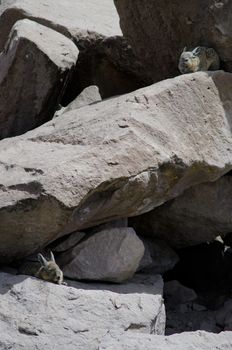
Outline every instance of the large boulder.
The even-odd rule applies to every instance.
[[[119,25],[119,18],[113,2],[113,0],[103,0],[99,2],[95,0],[35,0],[15,0],[0,5],[0,51],[2,50],[12,27],[17,20],[24,18],[30,19],[53,29],[65,35],[69,38],[76,44],[80,52],[78,63],[74,72],[73,79],[67,87],[67,92],[64,97],[63,104],[66,105],[72,100],[85,88],[90,85],[98,85],[102,98],[129,92],[151,83],[151,80],[147,78],[144,69],[134,54],[131,48],[123,37]]]
[[[16,276],[0,273],[1,312],[0,321],[1,326],[0,333],[0,346],[2,350],[12,349],[18,350],[23,348],[33,350],[53,349],[62,350],[98,350],[101,339],[111,330],[127,333],[135,329],[142,333],[164,334],[165,320],[165,312],[162,297],[163,282],[160,276],[154,276],[147,279],[136,279],[130,283],[118,286],[101,284],[89,285],[73,282],[73,287],[60,286],[24,276]]]
[[[26,19],[17,22],[12,29],[4,50],[0,56],[0,88],[1,92],[0,97],[0,139],[6,137],[18,135],[40,125],[52,118],[55,110],[62,97],[62,92],[69,79],[71,71],[76,63],[78,56],[78,50],[71,40],[53,30],[32,21]]]
[[[132,228],[114,228],[101,231],[93,235],[77,245],[73,248],[63,253],[57,261],[62,268],[65,277],[74,279],[91,280],[99,280],[117,282],[122,282],[132,277],[136,271],[143,256],[144,252],[144,246],[141,240],[137,236],[135,232]]]
[[[166,203],[150,212],[133,219],[133,225],[138,232],[167,240],[172,246],[181,248],[182,247],[201,243],[214,240],[218,235],[222,236],[232,231],[231,211],[232,205],[232,176],[225,176],[212,183],[205,183],[194,186],[186,191],[180,196],[171,201]]]
[[[82,35],[82,37],[88,37],[92,34],[97,33],[105,37],[117,35],[121,35],[121,30],[119,26],[119,19],[112,0],[104,0],[96,3],[96,0],[41,0],[34,1],[32,0],[17,0],[9,1],[4,4],[0,4],[0,30],[1,34],[0,41],[0,50],[2,50],[13,25],[18,19],[28,18],[34,20],[63,34],[73,39],[77,35]]]
[[[232,168],[232,140],[230,127],[232,115],[232,74],[219,71],[212,73],[196,73],[182,76],[156,84],[127,95],[105,101],[73,111],[67,112],[64,118],[57,118],[38,128],[16,138],[1,140],[0,148],[0,263],[29,254],[61,236],[118,218],[139,215],[148,211],[181,194],[185,189],[202,182],[214,181]]]
[[[232,2],[227,0],[218,1],[206,0],[180,1],[158,0],[154,1],[128,0],[114,0],[116,6],[120,16],[120,22],[123,33],[155,82],[178,74],[178,59],[184,47],[195,47],[200,45],[212,47],[218,52],[224,66],[230,71],[232,71],[232,37],[231,22]]]
[[[115,332],[110,333],[104,337],[98,350],[155,350],[203,350],[227,350],[231,349],[232,345],[232,332],[222,332],[219,334],[210,333],[202,331],[198,331],[196,332],[186,332],[169,336],[163,337],[165,336],[150,335],[140,334],[132,333],[134,334],[123,333],[119,334]]]

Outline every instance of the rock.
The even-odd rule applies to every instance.
[[[154,81],[165,79],[179,74],[178,69],[178,63],[179,57],[184,47],[193,48],[197,46],[205,46],[212,47],[218,52],[223,64],[227,70],[232,71],[232,46],[231,44],[232,34],[230,22],[231,20],[232,2],[225,0],[220,1],[202,0],[195,0],[191,2],[177,2],[165,0],[151,1],[131,0],[127,1],[121,0],[114,0],[116,6],[120,16],[120,23],[123,33],[128,40],[137,55]]]
[[[106,335],[103,339],[99,347],[99,350],[155,350],[177,350],[204,350],[229,350],[232,345],[232,332],[222,332],[219,334],[215,334],[202,331],[195,332],[185,332],[181,334],[177,334],[170,336],[165,336],[151,335],[132,333],[123,333],[119,334],[116,332],[112,332]]]
[[[55,113],[54,117],[57,117],[68,111],[77,109],[87,105],[89,105],[93,103],[99,102],[102,100],[100,94],[99,95],[99,90],[97,86],[89,86],[82,91],[80,95],[78,95],[76,99],[71,102],[68,106],[62,108]]]
[[[5,263],[15,258],[26,256],[64,235],[98,225],[119,218],[140,215],[183,193],[185,189],[202,182],[214,181],[232,168],[231,157],[232,142],[230,124],[232,105],[232,74],[221,72],[210,73],[201,72],[182,76],[147,87],[136,92],[66,113],[64,118],[57,118],[36,129],[16,138],[4,139],[0,143],[0,262]]]
[[[182,195],[144,215],[133,220],[133,225],[136,231],[151,235],[166,240],[176,247],[182,247],[201,243],[211,241],[217,237],[219,233],[223,236],[232,231],[231,213],[232,201],[232,176],[225,176],[212,183],[203,183],[186,190]]]
[[[231,298],[227,300],[221,308],[216,311],[216,318],[217,324],[221,326],[224,330],[231,330],[232,328],[232,302]]]
[[[166,300],[169,305],[174,307],[178,304],[182,304],[191,301],[195,300],[197,297],[197,295],[194,290],[187,287],[183,285],[176,280],[166,282],[164,286],[164,296]]]
[[[75,36],[80,35],[84,38],[88,38],[96,33],[98,33],[105,37],[117,35],[121,35],[121,30],[119,26],[119,19],[112,0],[103,0],[97,4],[95,0],[69,0],[38,0],[34,2],[30,0],[14,0],[16,1],[9,2],[3,7],[1,16],[0,27],[1,36],[0,41],[0,50],[2,50],[6,40],[12,27],[17,20],[24,18],[28,18],[53,29],[73,39]]]
[[[86,88],[85,88],[80,95],[65,108],[65,110],[66,112],[72,110],[74,110],[93,103],[99,102],[102,100],[100,94],[99,95],[99,90],[97,86],[90,86]]]
[[[95,280],[118,282],[122,282],[132,277],[136,271],[143,256],[144,252],[144,246],[141,240],[137,236],[135,232],[132,228],[113,228],[96,233],[79,244],[72,249],[68,250],[57,259],[57,263],[61,266],[64,276],[72,279]]]
[[[135,328],[142,333],[148,333],[163,334],[164,330],[163,319],[165,315],[162,299],[162,280],[160,276],[151,277],[144,280],[137,278],[132,282],[119,286],[99,284],[91,285],[73,282],[73,287],[60,286],[33,278],[26,278],[26,276],[16,276],[0,273],[1,310],[1,336],[0,345],[3,350],[11,348],[18,350],[22,348],[33,350],[52,349],[63,350],[61,349],[73,350],[77,348],[81,350],[97,350],[101,339],[111,330],[129,333]]]
[[[145,247],[145,253],[143,258],[140,263],[140,268],[145,272],[151,272],[155,274],[163,274],[173,268],[179,260],[178,256],[172,248],[168,246],[165,242],[157,239],[151,240],[153,239],[143,238],[141,237]]]
[[[90,85],[98,85],[102,98],[129,92],[149,84],[152,82],[147,76],[145,71],[141,64],[135,56],[131,48],[121,34],[118,15],[112,0],[104,0],[99,3],[94,0],[51,0],[37,0],[36,4],[29,0],[16,0],[0,6],[0,12],[1,16],[0,25],[0,50],[1,50],[9,34],[11,28],[18,19],[27,18],[31,19],[58,31],[74,41],[80,52],[78,62],[71,81],[67,86],[67,90],[63,99],[63,105],[70,103],[82,90]]]
[[[75,247],[85,236],[85,233],[83,232],[76,232],[72,233],[66,237],[67,236],[62,237],[56,241],[52,243],[52,248],[51,246],[52,251],[57,253],[64,252]]]
[[[152,83],[152,79],[148,77],[146,71],[140,62],[136,57],[131,47],[127,42],[125,38],[120,36],[116,36],[103,38],[99,38],[98,36],[92,37],[87,40],[83,40],[82,36],[76,36],[74,40],[80,51],[78,62],[71,81],[67,88],[67,91],[64,98],[64,102],[69,101],[77,96],[77,90],[79,92],[87,86],[92,85],[97,85],[103,99],[113,96],[124,94],[138,89],[151,84]]]
[[[0,56],[0,89],[3,93],[0,96],[0,103],[1,107],[0,114],[0,138],[18,135],[38,126],[50,119],[53,115],[56,108],[62,96],[62,90],[67,83],[72,69],[76,62],[78,55],[78,51],[75,45],[68,39],[64,36],[48,28],[29,20],[23,20],[17,22],[12,29],[9,40]]]

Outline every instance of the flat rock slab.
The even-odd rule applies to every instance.
[[[165,337],[161,336],[153,336],[138,334],[134,333],[129,335],[127,334],[121,334],[121,336],[117,334],[111,334],[107,335],[100,345],[99,350],[169,350],[226,350],[230,350],[232,346],[232,332],[223,332],[219,334],[208,333],[203,331],[199,331],[195,332],[187,332],[173,335]]]
[[[62,91],[68,80],[72,69],[77,61],[78,55],[78,50],[71,40],[57,32],[30,20],[25,19],[17,22],[12,29],[9,39],[4,50],[0,56],[0,88],[1,92],[0,97],[0,139],[21,134],[38,126],[51,119],[58,104],[62,97]]]
[[[0,30],[1,34],[0,43],[0,49],[1,51],[12,27],[17,20],[24,18],[29,18],[54,29],[69,37],[72,37],[82,31],[83,36],[89,36],[90,32],[95,32],[107,36],[121,35],[121,30],[119,26],[119,18],[113,2],[113,0],[101,0],[100,2],[97,0],[48,0],[15,0],[14,3],[10,2],[2,8],[2,12],[0,4],[0,10],[2,13],[0,20]]]
[[[36,129],[16,138],[1,140],[0,148],[0,261],[4,263],[16,257],[25,256],[45,246],[50,242],[63,235],[103,223],[117,218],[140,215],[183,193],[185,189],[202,182],[214,181],[232,168],[232,140],[230,127],[232,115],[232,74],[219,71],[212,73],[198,73],[186,75],[158,83],[135,92],[65,113],[63,118],[57,118]]]
[[[110,330],[130,332],[136,329],[142,333],[150,333],[163,334],[165,324],[165,315],[162,298],[162,292],[163,284],[160,276],[151,277],[146,280],[139,279],[127,284],[119,286],[84,284],[73,282],[73,287],[60,286],[33,278],[29,278],[23,275],[15,276],[0,272],[0,291],[1,295],[0,302],[1,311],[0,318],[0,347],[5,350],[11,348],[18,350],[22,348],[33,350],[49,349],[68,350],[97,350],[101,340]]]

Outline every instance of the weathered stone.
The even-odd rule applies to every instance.
[[[57,261],[62,268],[65,277],[74,279],[93,280],[97,280],[117,282],[122,282],[132,277],[136,271],[143,256],[144,252],[144,246],[141,240],[137,236],[135,232],[132,228],[113,228],[101,231],[88,238],[78,245],[62,254]]]
[[[50,242],[64,235],[119,218],[140,215],[181,194],[186,189],[201,182],[214,181],[232,168],[232,141],[230,128],[232,105],[232,74],[223,72],[205,73],[201,72],[182,76],[147,87],[136,92],[66,113],[64,118],[57,118],[36,129],[16,138],[1,140],[0,148],[0,261],[4,263],[16,257],[25,256],[45,246]]]
[[[73,40],[80,51],[78,62],[73,74],[73,78],[67,86],[67,90],[63,99],[63,106],[74,100],[82,90],[90,85],[97,85],[103,98],[121,94],[129,92],[152,83],[141,64],[135,56],[132,49],[121,35],[118,15],[112,0],[104,0],[99,3],[95,0],[37,0],[36,3],[31,0],[15,0],[4,5],[0,6],[0,15],[2,13],[0,20],[0,50],[3,46],[9,33],[10,29],[17,20],[23,18],[28,18],[52,28],[67,36]]]
[[[162,280],[160,276],[151,277],[146,280],[137,278],[133,282],[122,285],[106,285],[102,284],[90,285],[72,282],[73,287],[60,286],[33,278],[26,278],[26,276],[16,276],[0,273],[0,290],[1,296],[0,301],[1,311],[0,322],[1,326],[0,337],[0,347],[4,350],[11,348],[18,350],[22,348],[33,350],[55,349],[60,350],[72,350],[76,349],[85,350],[98,350],[101,339],[111,330],[129,332],[135,328],[142,333],[148,333],[163,334],[165,325],[163,321],[165,316],[162,298]]]
[[[227,233],[232,231],[231,211],[232,203],[232,176],[225,176],[212,183],[204,183],[193,187],[185,191],[182,195],[144,215],[133,220],[133,225],[137,232],[141,232],[155,236],[168,241],[174,246],[181,247],[211,241],[219,234],[223,236]]]
[[[98,33],[106,37],[116,35],[120,35],[121,31],[119,25],[119,19],[112,0],[103,0],[99,2],[95,0],[40,0],[35,1],[29,0],[15,0],[4,5],[1,11],[0,28],[1,35],[0,42],[0,50],[2,50],[12,27],[17,20],[27,18],[37,21],[39,23],[56,30],[65,35],[73,38],[77,35],[82,35],[82,37],[90,37],[91,34]]]
[[[80,91],[87,86],[92,85],[97,85],[103,99],[113,96],[124,94],[138,89],[151,84],[152,80],[148,76],[144,68],[140,62],[136,57],[131,47],[127,42],[125,38],[120,36],[115,36],[107,38],[98,38],[97,36],[93,37],[89,40],[83,40],[82,37],[76,36],[74,40],[80,51],[78,62],[71,81],[67,88],[67,93],[65,94],[64,101],[69,100],[71,95],[72,98],[76,97],[76,91]]]
[[[17,22],[12,29],[9,39],[4,50],[0,56],[0,88],[1,92],[0,97],[0,138],[18,135],[38,126],[52,118],[55,110],[62,96],[62,89],[67,83],[72,69],[76,62],[78,55],[78,50],[72,42],[64,36],[50,29],[30,20],[23,20]]]
[[[79,95],[67,106],[62,108],[55,113],[54,117],[57,117],[68,111],[73,110],[89,105],[93,103],[99,102],[102,100],[100,94],[99,95],[99,90],[97,86],[89,86],[82,91],[80,95]]]
[[[51,246],[52,251],[56,252],[58,253],[63,252],[75,247],[85,236],[85,233],[83,232],[73,232],[75,233],[71,233],[67,238],[66,236],[62,237],[58,240],[54,242]]]
[[[165,79],[179,74],[178,69],[178,63],[179,57],[184,47],[193,48],[197,46],[204,46],[213,47],[218,53],[226,69],[232,71],[232,43],[231,17],[232,5],[231,1],[226,0],[218,1],[206,0],[180,1],[158,0],[154,1],[128,0],[114,0],[116,6],[120,16],[120,23],[123,33],[131,44],[135,52],[150,74],[154,81]]]
[[[231,349],[232,345],[232,332],[223,332],[219,334],[208,333],[203,331],[198,331],[196,332],[185,332],[181,334],[177,334],[170,336],[147,335],[143,334],[132,333],[121,333],[120,335],[116,332],[112,332],[106,335],[99,346],[99,350],[155,350],[203,350],[227,350]]]
[[[167,282],[166,282],[164,286],[164,296],[168,304],[173,305],[175,308],[176,304],[180,304],[195,300],[197,297],[197,295],[194,290],[187,287],[183,285],[179,282],[175,280]]]
[[[143,258],[140,263],[140,269],[143,269],[144,272],[151,272],[155,274],[162,274],[173,268],[179,260],[178,256],[172,248],[168,246],[165,242],[157,239],[153,239],[145,238],[140,237],[144,243],[145,249],[145,253]]]

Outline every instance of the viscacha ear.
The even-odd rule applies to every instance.
[[[47,261],[40,252],[38,255],[38,260],[41,264],[42,266],[46,267],[47,265]]]
[[[202,47],[198,46],[200,47],[196,47],[192,52],[194,56],[198,56],[201,52],[202,51]]]
[[[51,250],[50,253],[51,259],[54,263],[55,261],[55,259],[53,254]]]
[[[182,52],[183,53],[187,51],[187,47],[185,46]]]

